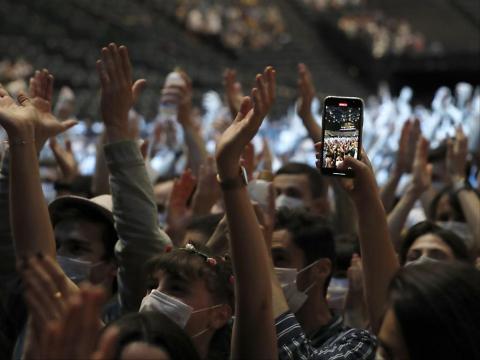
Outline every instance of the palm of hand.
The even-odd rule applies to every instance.
[[[217,154],[217,162],[222,165],[228,165],[229,159],[236,158],[234,159],[239,159],[246,143],[248,143],[255,133],[257,129],[251,129],[250,123],[252,119],[253,111],[252,109],[247,116],[247,117],[239,121],[236,121],[229,126],[220,137],[217,143],[216,156]],[[238,167],[238,164],[231,164],[236,171]],[[224,160],[225,164],[222,163]]]

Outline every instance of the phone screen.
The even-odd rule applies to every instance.
[[[330,175],[344,176],[353,177],[353,172],[350,168],[346,170],[339,170],[338,167],[347,155],[358,159],[361,146],[361,134],[363,119],[363,104],[361,99],[357,98],[349,98],[329,97],[325,99],[323,119],[323,141],[322,164],[322,173]]]

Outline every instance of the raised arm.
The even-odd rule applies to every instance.
[[[315,143],[321,140],[322,130],[316,121],[312,113],[311,108],[312,102],[316,94],[311,73],[307,66],[301,62],[298,66],[298,71],[299,79],[298,77],[299,99],[297,105],[297,112],[303,123],[311,139]]]
[[[389,213],[393,208],[395,197],[395,193],[402,175],[411,172],[415,154],[416,145],[420,135],[420,125],[418,119],[412,122],[408,120],[404,123],[399,141],[398,149],[394,166],[386,183],[380,191],[382,202],[387,213]]]
[[[463,132],[460,125],[456,130],[455,141],[448,140],[447,145],[447,183],[453,186],[456,191],[460,205],[465,216],[466,221],[475,241],[474,245],[477,252],[480,252],[480,200],[477,194],[468,186],[466,186],[466,164],[468,152],[468,139]]]
[[[37,152],[44,144],[49,137],[56,135],[75,125],[75,121],[58,122],[51,113],[51,107],[50,102],[39,97],[29,98],[22,94],[18,96],[18,105],[4,89],[0,87],[0,124],[6,131],[8,135],[10,148],[10,179],[15,181],[10,181],[10,215],[17,259],[21,257],[38,253],[42,253],[55,258],[56,253],[54,235],[47,207],[42,192],[38,163]],[[41,73],[47,79],[46,84],[48,91],[52,88],[53,78],[46,70]]]
[[[144,80],[138,80],[132,85],[131,65],[126,47],[112,44],[102,49],[102,59],[97,61],[97,69],[101,80],[102,94],[101,102],[102,118],[106,126],[107,144],[104,148],[106,161],[111,175],[110,179],[113,201],[113,211],[115,224],[119,238],[115,248],[115,252],[119,265],[118,277],[120,301],[123,312],[137,311],[146,290],[145,277],[143,273],[143,265],[147,260],[163,251],[165,245],[171,243],[168,237],[158,226],[156,205],[154,199],[153,189],[148,177],[143,158],[133,134],[128,127],[128,112],[137,97]]]
[[[230,249],[235,277],[235,292],[236,298],[234,331],[232,342],[232,359],[277,359],[277,352],[272,305],[272,294],[270,281],[269,257],[267,248],[247,191],[246,187],[241,185],[239,162],[242,151],[255,135],[274,101],[275,71],[269,66],[262,75],[257,75],[256,81],[257,87],[252,89],[251,96],[244,98],[239,113],[231,125],[222,135],[217,145],[216,158],[219,175],[222,185],[227,219],[230,231]]]
[[[387,290],[391,279],[399,267],[395,251],[389,237],[387,219],[380,197],[374,175],[366,153],[362,151],[362,161],[347,156],[341,166],[350,167],[355,171],[355,177],[342,182],[352,199],[358,212],[359,237],[361,249],[367,306],[373,331],[377,334],[379,330],[387,296]],[[317,160],[321,155],[321,142],[316,145],[317,152]],[[316,166],[320,166],[319,161]]]
[[[412,181],[408,186],[405,192],[392,211],[388,215],[388,222],[390,237],[396,249],[400,249],[401,233],[409,214],[415,203],[420,197],[431,185],[432,166],[428,162],[428,152],[429,142],[421,136],[417,143],[414,162],[413,164],[412,171],[413,176]]]

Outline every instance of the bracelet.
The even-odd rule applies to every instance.
[[[467,179],[463,178],[462,178],[458,180],[453,184],[452,189],[456,196],[460,191],[465,190],[470,190],[471,188],[471,186]]]
[[[18,138],[14,138],[16,139],[10,140],[4,142],[9,145],[9,147],[20,145],[24,145],[34,142],[32,141],[26,141],[22,139]]]
[[[248,177],[245,169],[242,165],[239,170],[239,174],[237,178],[221,179],[219,175],[218,173],[217,175],[217,180],[222,190],[226,191],[244,187],[248,184]]]

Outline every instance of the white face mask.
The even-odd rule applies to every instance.
[[[278,209],[281,207],[285,207],[289,209],[296,209],[300,208],[305,207],[304,201],[302,199],[296,198],[282,194],[277,197],[276,196],[275,204],[275,208]]]
[[[192,314],[198,313],[222,306],[224,304],[220,304],[204,308],[195,310],[190,306],[180,300],[156,289],[143,298],[139,311],[139,312],[152,311],[157,311],[165,315],[173,321],[183,329],[186,325]],[[209,330],[207,328],[192,336],[192,338],[199,336]]]
[[[83,281],[90,279],[91,271],[97,266],[103,264],[103,261],[95,263],[88,261],[81,260],[73,258],[61,256],[57,256],[57,260],[60,266],[69,279],[78,284]]]
[[[316,264],[320,260],[318,260],[298,271],[294,268],[274,268],[275,272],[280,283],[285,297],[291,311],[295,314],[304,304],[308,298],[308,291],[316,284],[313,283],[307,287],[304,291],[300,291],[297,286],[298,275]]]

